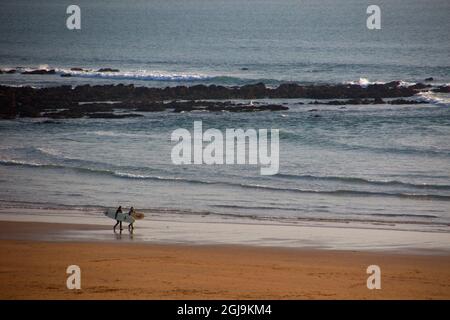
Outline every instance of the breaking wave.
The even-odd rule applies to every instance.
[[[288,192],[308,194],[328,195],[337,196],[364,196],[387,197],[406,198],[420,200],[433,200],[450,201],[450,196],[433,194],[397,192],[388,192],[366,191],[340,189],[338,190],[319,190],[292,188],[277,187],[260,184],[239,183],[222,181],[208,181],[166,176],[149,175],[138,173],[126,172],[115,170],[72,166],[68,166],[57,164],[49,164],[43,163],[1,159],[0,164],[5,165],[50,168],[55,169],[66,169],[73,170],[85,173],[108,175],[115,177],[127,179],[139,179],[159,181],[166,181],[188,183],[192,184],[219,185],[231,187],[237,187],[256,190],[265,190],[277,192]]]

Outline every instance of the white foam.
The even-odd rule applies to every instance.
[[[48,70],[46,71],[50,70],[50,68],[48,64],[40,64],[38,68],[38,69],[43,70]]]
[[[135,70],[115,72],[98,72],[94,70],[76,71],[68,69],[56,69],[57,72],[63,74],[69,74],[75,77],[92,78],[120,79],[156,81],[193,81],[206,80],[211,78],[211,76],[203,74],[197,73],[181,73],[162,71],[154,70],[150,71],[146,70]]]
[[[368,85],[379,84],[385,84],[388,82],[378,81],[371,81],[367,78],[361,78],[357,81],[351,81],[345,82],[346,84],[359,85],[362,87],[367,87]],[[399,86],[404,87],[408,87],[416,84],[417,83],[400,80],[399,82]]]
[[[367,87],[368,85],[375,84],[383,84],[386,82],[377,82],[379,81],[372,82],[368,80],[370,79],[364,78],[359,78],[359,80],[357,81],[349,81],[345,83],[355,85],[360,85],[362,87]]]
[[[444,96],[443,94],[435,93],[431,91],[427,91],[425,92],[419,92],[418,95],[420,100],[429,102],[430,103],[437,105],[446,106],[450,106],[450,98],[448,95]]]
[[[54,149],[46,147],[37,147],[36,149],[41,152],[48,155],[53,156],[60,156],[62,155],[61,152],[58,151]]]
[[[121,177],[123,177],[135,179],[146,179],[153,178],[157,179],[160,177],[153,177],[146,175],[135,174],[123,172],[114,172],[114,175]]]
[[[11,164],[16,165],[20,165],[36,167],[40,167],[45,166],[44,164],[28,161],[17,160],[11,159],[0,159],[0,163],[2,164],[9,165]]]

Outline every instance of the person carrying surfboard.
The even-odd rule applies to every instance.
[[[130,231],[131,233],[134,229],[134,222],[131,222],[128,226],[129,233]],[[128,213],[129,216],[133,216],[133,215],[135,212],[134,207],[131,207]]]
[[[115,216],[115,218],[117,222],[114,226],[113,228],[114,232],[115,232],[117,225],[121,224],[120,225],[120,231],[122,231],[123,230],[122,225],[122,221],[117,220],[117,215],[120,213],[122,213],[122,208],[120,205],[116,211]]]

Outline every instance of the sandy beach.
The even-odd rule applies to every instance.
[[[232,300],[247,300],[305,300],[450,300],[450,119],[449,0],[419,1],[382,1],[372,4],[362,1],[289,0],[177,1],[80,1],[75,4],[44,0],[25,1],[3,0],[0,14],[0,84],[0,300],[65,300],[159,300],[152,305],[187,305],[184,300]],[[136,314],[134,307],[121,309],[126,317]],[[238,314],[228,313],[235,317],[252,315],[251,307]],[[293,307],[294,314],[305,315],[304,310],[295,303]],[[183,309],[181,317],[200,315]],[[159,311],[145,306],[145,315]],[[314,312],[334,309],[313,307]],[[67,281],[76,278],[76,289]],[[374,312],[368,308],[361,314]]]
[[[3,222],[3,238],[0,242],[0,299],[7,299],[450,299],[450,257],[446,255],[408,254],[255,247],[249,246],[174,245],[113,242],[33,241],[34,234],[107,227],[97,226],[24,222]],[[67,290],[66,285],[66,267],[74,264],[79,265],[82,273],[81,290]],[[375,264],[381,267],[382,286],[381,290],[369,290],[366,286],[366,267]],[[19,237],[23,240],[7,240]]]

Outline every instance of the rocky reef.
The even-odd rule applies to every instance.
[[[404,99],[396,99],[385,101],[379,97],[374,99],[360,99],[338,100],[332,100],[324,102],[322,101],[315,101],[308,103],[311,104],[334,105],[338,106],[349,105],[368,105],[373,104],[371,105],[382,104],[401,105],[410,104],[427,104],[427,101],[423,101]]]
[[[201,111],[220,112],[224,111],[235,112],[277,111],[289,109],[285,106],[271,103],[260,103],[256,104],[231,102],[236,99],[248,100],[255,99],[279,99],[302,98],[322,100],[323,99],[350,99],[346,101],[333,100],[324,103],[338,105],[347,104],[374,104],[385,103],[382,98],[403,98],[398,100],[393,100],[386,102],[392,104],[417,103],[413,100],[404,100],[405,97],[411,97],[429,86],[421,84],[417,84],[409,87],[401,86],[399,82],[391,82],[384,84],[376,84],[365,86],[350,84],[324,85],[301,85],[293,83],[286,83],[274,88],[267,87],[262,83],[233,87],[210,85],[181,86],[161,88],[139,87],[132,85],[81,85],[74,88],[67,86],[41,88],[0,86],[0,118],[7,119],[22,117],[75,118],[85,117],[106,118],[135,117],[140,115],[134,113],[116,114],[112,112],[118,109],[136,112],[154,112],[168,110],[179,112]],[[440,87],[438,92],[448,92],[448,87]]]

